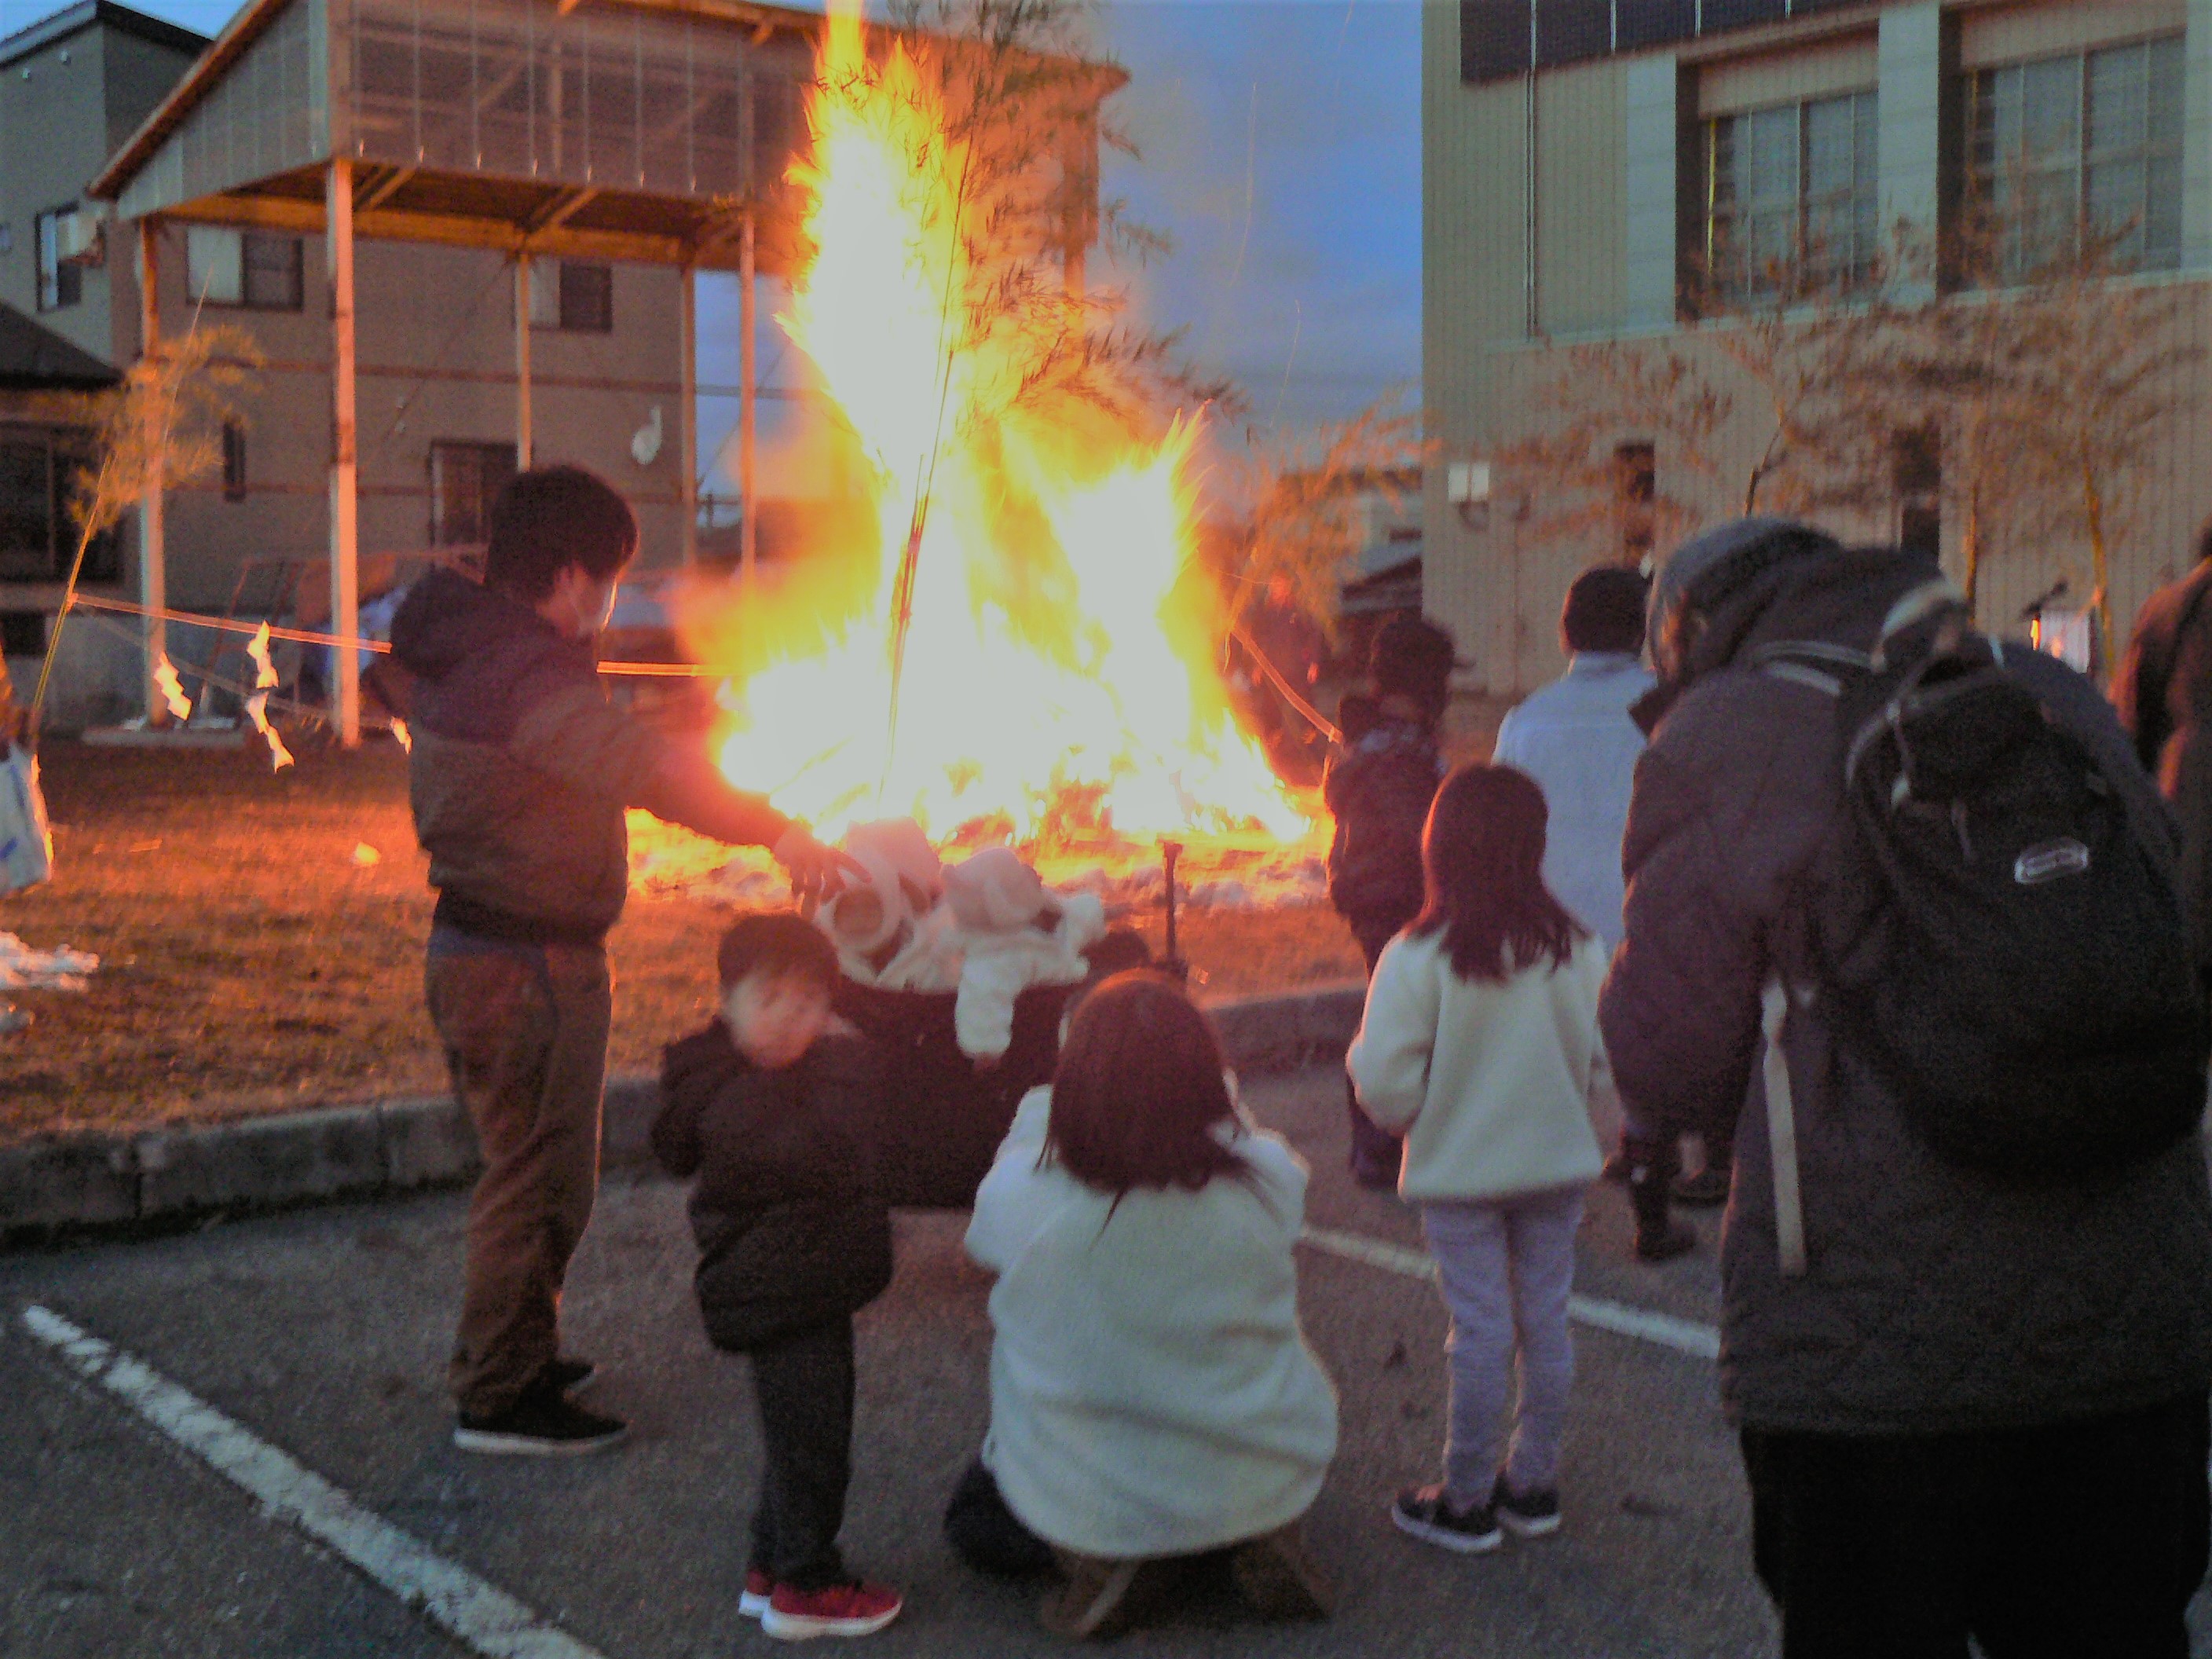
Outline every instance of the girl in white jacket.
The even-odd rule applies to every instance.
[[[1453,774],[1440,788],[1425,829],[1426,908],[1381,955],[1348,1064],[1362,1105],[1379,1126],[1407,1134],[1399,1191],[1419,1206],[1452,1322],[1448,1344],[1451,1382],[1443,1480],[1399,1493],[1392,1514],[1401,1531],[1462,1553],[1496,1548],[1502,1525],[1522,1538],[1559,1529],[1558,1472],[1574,1361],[1567,1315],[1576,1233],[1586,1191],[1602,1165],[1589,1104],[1611,1082],[1595,1017],[1607,962],[1601,946],[1561,906],[1540,878],[1547,810],[1538,786],[1512,769],[1474,764]],[[1519,1387],[1508,1450],[1505,1419],[1517,1359]]]
[[[1264,1614],[1318,1617],[1328,1611],[1329,1589],[1306,1553],[1299,1529],[1334,1454],[1337,1430],[1335,1395],[1298,1324],[1295,1246],[1303,1217],[1306,1170],[1279,1137],[1252,1127],[1235,1108],[1211,1026],[1176,987],[1156,975],[1134,971],[1104,981],[1074,1014],[1054,1084],[1028,1096],[976,1199],[966,1249],[1000,1279],[992,1295],[991,1419],[982,1458],[1013,1518],[1054,1549],[1067,1577],[1042,1610],[1048,1629],[1091,1638],[1124,1629],[1173,1574],[1171,1559],[1227,1548],[1237,1588]]]

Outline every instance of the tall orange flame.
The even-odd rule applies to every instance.
[[[1210,659],[1209,585],[1188,579],[1195,524],[1192,422],[1144,441],[1090,407],[1027,407],[1004,395],[1031,368],[1023,340],[963,337],[962,151],[948,131],[928,46],[895,42],[872,60],[858,17],[841,8],[830,17],[808,109],[811,148],[791,177],[805,195],[811,255],[778,323],[817,368],[865,464],[866,512],[858,550],[818,549],[745,614],[707,629],[708,658],[730,666],[720,762],[729,776],[831,831],[854,819],[910,813],[940,838],[967,826],[1025,839],[1074,820],[1128,837],[1249,829],[1277,840],[1303,836],[1310,826],[1254,743],[1238,731]],[[923,524],[896,722],[892,721],[892,581],[920,504]]]

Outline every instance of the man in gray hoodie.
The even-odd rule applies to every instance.
[[[2196,1136],[2109,1175],[2027,1186],[1947,1162],[1915,1132],[1902,1098],[1848,1040],[1823,1001],[1808,938],[1815,895],[1839,879],[1849,841],[1836,700],[1809,684],[1760,670],[1759,647],[1786,640],[1870,650],[1894,601],[1939,574],[1930,563],[1888,550],[1851,551],[1802,525],[1753,519],[1707,533],[1677,551],[1654,592],[1651,632],[1661,684],[1641,710],[1653,737],[1637,771],[1627,836],[1625,939],[1601,1000],[1601,1023],[1624,1100],[1654,1125],[1689,1129],[1717,1112],[1737,1114],[1737,1175],[1723,1243],[1722,1396],[1741,1436],[1753,1497],[1755,1565],[1781,1612],[1786,1659],[1939,1655],[1964,1659],[1970,1635],[1990,1659],[2061,1653],[2183,1659],[2189,1648],[2183,1613],[2207,1565],[2208,1384],[2212,1382],[2212,1202]],[[2163,826],[2152,787],[2095,688],[2052,659],[2021,651],[2005,659],[2148,823]],[[1791,1083],[1806,1255],[1802,1273],[1784,1273],[1762,1062],[1762,991],[1773,980],[1791,993],[1778,1050]]]

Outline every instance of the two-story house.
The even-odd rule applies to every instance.
[[[166,600],[179,610],[327,617],[333,412],[331,258],[324,235],[261,222],[202,218],[160,220],[155,233],[159,332],[168,338],[220,320],[250,333],[264,359],[242,421],[224,434],[222,471],[166,495]],[[434,550],[480,543],[489,502],[517,465],[516,262],[503,251],[363,237],[355,255],[358,545],[362,599]],[[84,0],[0,41],[0,300],[98,359],[123,368],[138,356],[142,331],[136,227],[87,192],[97,175],[177,95],[212,43],[108,0]],[[584,463],[612,479],[637,505],[647,567],[677,563],[684,548],[680,276],[671,265],[544,256],[531,260],[527,291],[533,456]],[[44,647],[73,538],[54,518],[52,491],[32,500],[30,453],[82,448],[76,436],[0,425],[0,532],[24,544],[0,547],[0,605],[12,667]],[[116,718],[142,707],[142,669],[131,626],[73,617],[60,656],[53,716],[63,726]],[[320,0],[284,7],[259,6],[253,53],[217,80],[217,96],[274,72],[306,76],[311,21],[328,31]],[[129,523],[87,574],[93,592],[136,598],[140,538]],[[204,660],[214,642],[202,630],[176,629],[167,645],[181,666]],[[246,149],[250,110],[222,142]]]

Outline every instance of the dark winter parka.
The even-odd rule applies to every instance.
[[[2122,720],[2135,739],[2138,758],[2156,779],[2177,819],[2180,831],[2179,885],[2197,939],[2199,966],[2212,981],[2212,562],[2205,562],[2185,579],[2159,590],[2145,605],[2114,688]]]
[[[1697,578],[1687,610],[1703,619],[1659,696],[1673,697],[1637,770],[1626,846],[1626,935],[1601,1000],[1601,1024],[1624,1102],[1656,1127],[1694,1129],[1718,1117],[1736,1119],[1735,1180],[1723,1243],[1722,1394],[1733,1419],[1758,1429],[1838,1433],[1911,1433],[2033,1426],[2124,1410],[2205,1389],[2212,1376],[2212,1201],[2197,1139],[2114,1176],[2054,1187],[2023,1188],[1943,1162],[1915,1135],[1889,1087],[1836,1037],[1819,998],[1807,932],[1820,884],[1840,879],[1845,808],[1834,699],[1748,666],[1749,653],[1768,641],[1814,640],[1868,650],[1894,599],[1936,573],[1900,555],[1851,553],[1800,530],[1790,538],[1756,538]],[[1777,974],[1794,996],[1783,1043],[1793,1085],[1809,1271],[1796,1279],[1781,1274],[1761,1055],[1761,988]],[[2057,719],[2089,744],[2157,835],[2164,819],[2110,709],[2087,681],[2053,659],[2024,652],[2011,659]]]
[[[1346,750],[1332,755],[1323,781],[1324,801],[1334,817],[1334,836],[1328,859],[1328,892],[1334,907],[1374,951],[1419,914],[1425,898],[1420,839],[1443,770],[1432,723],[1411,717],[1394,697],[1385,701],[1383,719]]]
[[[636,806],[726,842],[773,845],[790,823],[763,799],[731,789],[698,745],[682,745],[609,705],[590,646],[565,637],[521,602],[449,571],[435,570],[417,582],[393,618],[392,657],[373,683],[377,694],[411,723],[410,792],[419,840],[430,858],[429,883],[441,891],[438,920],[481,935],[538,943],[597,943],[620,915],[628,890],[626,808]]]
[[[880,1097],[876,1064],[866,1045],[849,1039],[823,1039],[792,1066],[766,1072],[745,1059],[720,1021],[664,1050],[663,1106],[650,1132],[653,1153],[671,1176],[698,1178],[688,1208],[701,1256],[694,1283],[708,1336],[717,1346],[741,1352],[856,1310],[883,1292],[893,1272],[890,1225],[875,1167]]]

